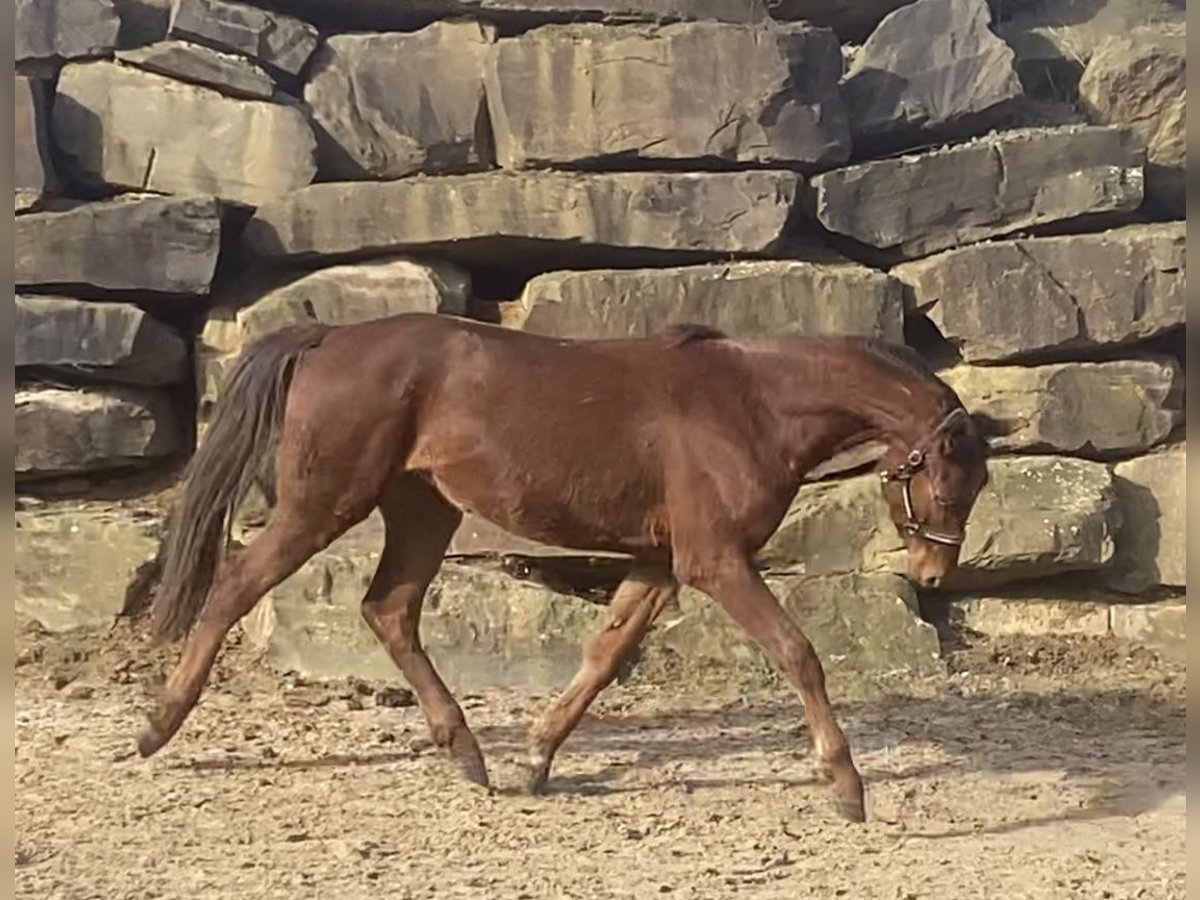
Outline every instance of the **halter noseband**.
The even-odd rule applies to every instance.
[[[905,513],[905,520],[900,526],[903,534],[910,537],[916,537],[935,543],[951,546],[961,546],[966,538],[963,534],[949,534],[928,529],[916,516],[911,493],[911,481],[914,475],[926,465],[926,449],[919,448],[911,451],[905,461],[892,469],[880,471],[880,479],[884,484],[895,481],[900,481]],[[947,415],[933,431],[936,436],[951,420],[964,411],[957,409]]]

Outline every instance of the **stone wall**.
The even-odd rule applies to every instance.
[[[15,175],[19,607],[49,628],[93,624],[121,613],[127,587],[145,580],[173,478],[194,447],[230,362],[248,341],[295,320],[349,323],[415,310],[477,317],[529,332],[576,337],[643,336],[675,321],[702,322],[736,335],[859,334],[912,343],[994,427],[993,478],[974,516],[955,593],[959,620],[983,631],[1076,620],[1045,609],[1103,607],[1088,627],[1168,643],[1181,637],[1184,576],[1184,39],[1182,10],[1170,3],[1024,4],[1011,0],[853,0],[835,5],[783,0],[445,0],[384,4],[339,0],[251,5],[227,0],[18,0]],[[937,641],[910,586],[896,575],[900,551],[862,457],[827,466],[808,483],[762,557],[780,597],[806,621],[833,668],[924,671],[937,667]],[[598,609],[586,590],[612,580],[622,561],[585,559],[468,521],[456,538],[426,635],[456,682],[542,679],[570,668]],[[245,626],[282,665],[323,674],[392,673],[356,613],[378,551],[378,527],[370,521],[273,593]],[[648,654],[760,672],[764,660],[707,605],[686,594],[649,641]],[[497,562],[541,577],[522,586],[498,575]]]

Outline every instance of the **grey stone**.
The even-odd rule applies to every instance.
[[[118,37],[118,49],[126,49],[148,45],[165,40],[167,36],[172,0],[113,0],[121,25]]]
[[[110,55],[116,43],[121,23],[111,0],[15,0],[15,61],[20,69],[24,64]]]
[[[543,587],[514,579],[495,569],[477,567],[446,562],[429,589],[422,617],[422,643],[450,688],[457,691],[509,686],[538,690],[561,690],[579,667],[581,641],[600,628],[606,610],[585,600],[560,595]],[[252,644],[263,649],[271,665],[315,678],[357,677],[404,685],[402,674],[361,617],[361,603],[378,562],[380,546],[364,546],[342,540],[307,563],[297,573],[269,593],[242,624]]]
[[[935,136],[964,136],[974,129],[976,133],[999,121],[999,115],[1024,93],[1013,64],[1013,51],[990,30],[991,14],[986,0],[918,0],[889,14],[859,50],[843,84],[857,156],[870,155],[870,150],[888,150]]]
[[[133,468],[140,468],[184,449],[182,422],[168,394],[155,389],[124,387],[93,388],[76,390],[45,387],[19,390],[15,396],[16,472],[19,480],[51,476]]]
[[[15,606],[18,619],[32,619],[50,632],[111,628],[116,618],[125,611],[127,590],[139,575],[139,570],[155,558],[163,533],[163,521],[158,511],[129,505],[88,504],[84,505],[54,505],[34,510],[18,510],[15,514]]]
[[[462,176],[416,177],[381,183],[318,183],[260,207],[245,229],[244,241],[262,257],[307,257],[416,249],[441,250],[461,258],[491,259],[511,264],[514,252],[536,248],[578,254],[600,250],[617,257],[620,250],[664,251],[688,254],[755,254],[769,252],[783,238],[800,181],[795,173],[774,171],[730,173],[602,173],[598,174],[489,172]]]
[[[1121,523],[1111,471],[1102,463],[1054,456],[1005,456],[989,461],[990,480],[972,511],[958,569],[946,583],[947,589],[979,589],[1072,571],[1097,570],[1107,567],[1114,557],[1114,534]],[[863,571],[904,573],[907,562],[902,542],[891,522],[875,474],[802,486],[783,522],[758,556],[770,571],[787,574],[826,575]]]
[[[55,178],[51,155],[48,122],[48,89],[44,82],[19,75],[15,77],[14,104],[14,168],[15,212],[34,211],[41,206],[42,198],[53,190]]]
[[[916,303],[970,362],[997,362],[1034,356],[1042,359],[1069,356],[1081,350],[1127,345],[1184,325],[1186,318],[1185,287],[1186,271],[1184,222],[1132,225],[1099,233],[992,242],[955,250],[893,268],[890,272],[911,285]]]
[[[221,0],[174,0],[169,23],[169,35],[244,54],[271,68],[294,76],[299,74],[317,46],[318,32],[312,25],[295,17],[249,5]]]
[[[110,61],[67,65],[61,74],[52,118],[55,142],[73,173],[85,184],[165,193],[207,194],[246,205],[259,205],[310,183],[316,173],[315,138],[303,112],[293,106],[232,98],[218,92]]]
[[[14,228],[15,283],[20,286],[84,285],[114,291],[156,292],[166,294],[206,294],[213,277],[219,250],[221,222],[219,206],[212,197],[143,197],[131,196],[105,202],[84,204],[66,211],[37,213],[17,217]]]
[[[1180,443],[1164,450],[1119,463],[1114,470],[1117,495],[1121,507],[1123,523],[1116,537],[1117,551],[1108,583],[1115,589],[1127,593],[1139,593],[1159,585],[1185,587],[1187,579],[1187,477],[1186,444]]]
[[[495,567],[446,562],[430,587],[422,619],[422,639],[428,653],[453,691],[513,686],[543,691],[561,691],[578,669],[581,645],[605,625],[606,607],[507,576]],[[379,559],[378,527],[365,524],[319,555],[271,593],[242,623],[252,643],[263,649],[273,666],[318,678],[358,677],[403,684],[402,676],[361,618],[360,606]],[[830,671],[934,673],[940,670],[937,633],[916,614],[916,597],[906,582],[893,576],[847,576],[820,579],[783,578],[770,581],[786,610],[800,620]],[[764,679],[773,668],[760,649],[707,598],[685,590],[676,608],[668,609],[643,644],[647,657],[669,653],[677,667],[699,668]]]
[[[194,346],[195,374],[197,389],[197,440],[202,439],[205,426],[210,420],[227,374],[243,347],[242,336],[236,320],[236,310],[217,306],[208,311],[204,324]]]
[[[1114,605],[1111,611],[1112,631],[1115,636],[1139,646],[1150,648],[1160,653],[1163,658],[1175,663],[1185,663],[1187,659],[1186,626],[1186,603],[1182,600],[1168,600],[1159,602],[1133,605]]]
[[[1172,357],[1093,363],[1066,363],[1029,367],[983,367],[961,366],[939,373],[973,413],[983,413],[999,425],[1002,433],[991,441],[994,449],[1002,452],[1029,451],[1105,457],[1143,451],[1165,440],[1183,418],[1183,377],[1178,365]]]
[[[849,157],[850,137],[845,108],[838,89],[843,63],[835,34],[806,25],[740,25],[698,22],[655,27],[598,25],[550,26],[496,42],[487,58],[487,98],[500,166],[516,169],[571,164],[628,165],[630,160],[717,161],[728,163],[827,166],[842,162]]]
[[[905,579],[891,575],[850,574],[808,578],[790,577],[768,579],[768,584],[786,612],[803,628],[827,671],[833,674],[854,674],[926,676],[944,672],[936,629],[919,617],[915,592]],[[755,676],[764,681],[775,677],[776,668],[764,652],[714,602],[692,590],[681,592],[678,614],[668,609],[646,641],[648,654],[661,647],[671,650],[681,667],[706,669],[735,676]]]
[[[991,637],[1063,635],[1095,637],[1104,637],[1110,633],[1110,602],[1078,598],[1042,597],[1033,592],[1014,595],[990,595],[966,598],[953,604],[951,618],[957,626]]]
[[[285,286],[270,292],[256,302],[238,311],[237,322],[244,343],[248,343],[286,326],[312,320],[332,325],[345,325],[414,312],[464,315],[470,291],[470,278],[466,273],[451,265],[443,263],[423,264],[400,258],[333,266],[310,273]]]
[[[1186,31],[1181,23],[1177,26],[1144,27],[1106,39],[1094,51],[1079,83],[1080,96],[1093,121],[1129,127],[1147,146],[1146,193],[1173,216],[1184,218],[1186,210]]]
[[[850,0],[843,2],[832,3],[827,0],[764,0],[769,11],[775,19],[790,21],[806,21],[816,26],[832,28],[844,43],[863,43],[888,14],[913,2],[913,0]]]
[[[460,172],[491,167],[492,150],[486,110],[483,75],[487,51],[494,38],[494,28],[474,22],[438,22],[414,33],[344,34],[330,36],[317,53],[303,94],[319,130],[320,170],[325,179],[396,178],[418,172]]]
[[[1024,128],[1000,132],[958,145],[854,165],[813,177],[812,213],[828,229],[895,257],[910,258],[1031,228],[1094,214],[1132,212],[1142,205],[1144,152],[1130,131],[1114,127],[1070,126],[1059,128]]]
[[[186,379],[188,368],[188,348],[182,337],[132,304],[81,301],[63,297],[18,295],[16,299],[15,366],[98,375],[113,381],[151,386],[178,383]]]
[[[901,283],[878,271],[852,263],[829,264],[794,261],[749,261],[720,265],[651,269],[552,272],[531,279],[518,302],[504,310],[505,323],[531,332],[573,338],[615,338],[644,337],[674,323],[689,322],[714,327],[736,337],[766,337],[788,335],[862,335],[903,343],[903,297]]]
[[[118,60],[148,71],[213,88],[225,94],[253,99],[270,100],[276,90],[275,81],[253,61],[245,57],[181,40],[167,40],[127,50],[120,50],[115,54]]]

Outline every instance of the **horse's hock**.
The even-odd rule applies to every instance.
[[[910,342],[993,428],[992,479],[975,511],[949,604],[951,625],[977,632],[1110,635],[1173,654],[1183,646],[1185,575],[1183,104],[1182,12],[1169,5],[1094,4],[1055,23],[1052,6],[963,0],[831,4],[639,0],[529,3],[309,4],[295,6],[308,20],[251,5],[180,0],[175,5],[62,0],[18,4],[16,101],[17,611],[50,631],[102,628],[143,601],[178,474],[202,434],[230,362],[249,341],[293,322],[353,323],[413,311],[480,317],[506,327],[565,337],[638,337],[686,320],[739,336],[854,334]],[[831,672],[929,674],[942,666],[931,601],[898,575],[904,554],[862,458],[837,460],[806,485],[759,558],[778,597],[804,624]],[[451,686],[518,685],[553,691],[568,681],[624,562],[525,542],[468,516],[428,597],[422,636]],[[382,546],[374,518],[315,558],[268,596],[243,625],[273,665],[319,677],[400,678],[357,610]],[[689,665],[756,681],[771,676],[767,660],[703,598],[685,591],[649,636],[633,671],[649,679]],[[266,510],[256,494],[238,528],[253,530]]]

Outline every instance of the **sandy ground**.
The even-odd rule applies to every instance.
[[[1185,692],[1183,671],[1103,643],[976,647],[955,653],[950,676],[887,690],[830,686],[869,789],[870,823],[857,827],[836,819],[810,769],[800,706],[785,690],[738,695],[730,685],[665,688],[633,683],[612,687],[560,755],[549,797],[529,798],[517,792],[524,726],[543,699],[509,693],[461,698],[492,766],[493,792],[463,787],[431,749],[418,709],[382,704],[374,686],[304,685],[266,671],[235,646],[223,660],[211,690],[176,741],[149,762],[133,756],[133,737],[149,692],[174,654],[153,648],[125,625],[102,640],[65,639],[28,632],[18,638],[16,745],[17,896],[28,898],[481,898],[720,897],[793,898],[1183,898],[1185,889]]]

